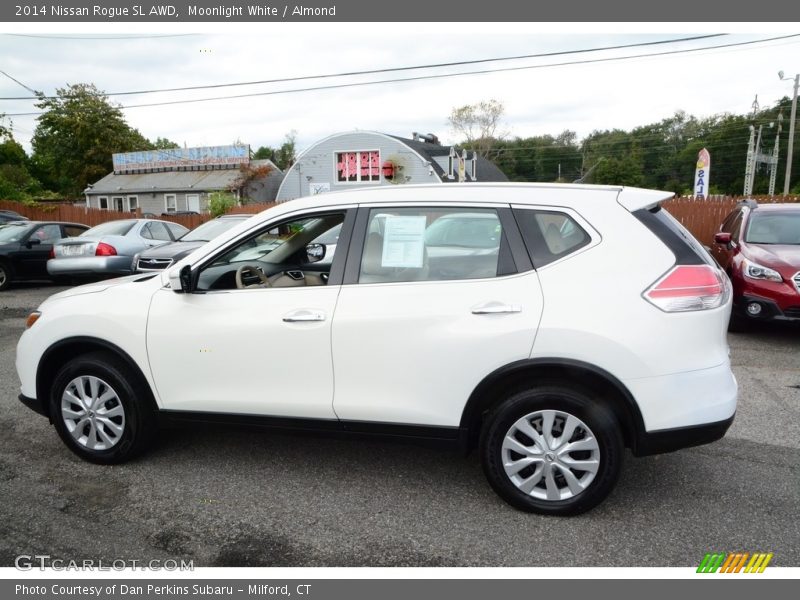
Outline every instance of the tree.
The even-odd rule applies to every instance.
[[[214,192],[209,195],[208,208],[210,214],[214,217],[220,216],[226,213],[237,204],[236,198],[234,194],[230,192]]]
[[[492,99],[487,101],[482,101],[476,104],[466,105],[453,109],[448,119],[448,123],[457,136],[461,137],[464,141],[462,145],[476,152],[487,159],[491,151],[498,141],[507,137],[508,132],[498,132],[505,109],[503,104],[496,100]]]
[[[252,158],[258,160],[270,159],[280,170],[284,171],[293,165],[296,159],[296,142],[297,130],[292,130],[285,136],[284,141],[280,147],[276,149],[266,146],[259,147],[253,154]]]
[[[150,143],[150,148],[146,148],[149,149],[157,150],[164,149],[169,149],[180,148],[180,145],[166,138],[158,137],[154,142]]]
[[[110,172],[112,168],[112,153],[148,149],[152,147],[149,141],[126,123],[119,106],[112,104],[104,93],[91,84],[77,84],[57,89],[55,97],[45,97],[41,92],[36,106],[42,110],[32,141],[33,153],[32,160],[35,172],[46,186],[66,196],[77,197],[88,184],[96,181]]]
[[[28,200],[32,194],[39,193],[41,186],[30,174],[28,167],[28,158],[23,148],[13,137],[11,129],[2,125],[2,115],[0,115],[0,199],[21,200]]]

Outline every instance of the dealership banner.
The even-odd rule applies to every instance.
[[[600,598],[613,594],[622,598],[646,598],[650,600],[666,600],[720,597],[729,600],[749,599],[755,597],[787,598],[796,595],[796,581],[770,578],[735,579],[721,575],[713,585],[708,580],[686,579],[645,580],[577,579],[395,579],[387,580],[365,579],[224,580],[106,579],[85,579],[65,578],[59,581],[47,579],[0,580],[0,597],[7,599],[35,598],[39,600],[81,600],[93,598],[102,600],[133,599],[139,600],[212,599],[243,600],[247,599],[276,600],[291,598],[298,600],[351,600],[355,598],[390,600],[444,600],[450,598],[461,600],[485,600],[489,598],[563,597]]]
[[[705,147],[698,154],[694,182],[694,187],[693,196],[700,198],[707,198],[709,191],[710,163],[710,154]]]
[[[774,22],[779,15],[781,22],[800,21],[800,3],[781,0],[760,0],[757,12],[744,0],[729,0],[724,3],[724,16],[720,11],[720,3],[677,0],[662,3],[644,2],[640,0],[575,0],[565,3],[536,0],[522,3],[517,0],[494,0],[489,3],[478,0],[461,0],[456,4],[444,2],[435,3],[428,0],[405,0],[401,3],[379,2],[372,0],[312,0],[295,3],[280,1],[276,3],[252,0],[168,0],[163,3],[149,3],[138,0],[66,0],[50,2],[16,0],[0,3],[0,17],[3,21],[48,23],[69,22],[234,22],[360,22],[379,21],[405,23],[417,21],[450,23],[455,22],[621,22],[654,21],[683,22],[718,21],[722,15],[726,22]],[[413,41],[413,28],[409,27],[409,39]]]

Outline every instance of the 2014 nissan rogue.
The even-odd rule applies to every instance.
[[[23,402],[49,419],[67,446],[80,457],[98,463],[119,463],[145,450],[161,425],[198,421],[243,422],[271,427],[428,438],[479,450],[485,474],[496,493],[518,509],[548,514],[577,514],[593,508],[609,494],[619,474],[625,446],[639,457],[721,439],[735,416],[737,385],[729,364],[726,329],[731,309],[731,284],[704,248],[659,205],[672,194],[642,189],[581,185],[476,183],[427,186],[396,186],[331,193],[283,203],[234,227],[162,273],[132,276],[76,288],[51,296],[31,315],[18,345],[17,362]],[[260,255],[244,251],[264,236],[281,241]],[[336,245],[311,244],[334,227],[340,229]]]

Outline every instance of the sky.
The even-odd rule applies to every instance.
[[[672,44],[376,74],[188,91],[109,96],[123,106],[482,70],[537,67],[481,74],[149,107],[124,108],[125,120],[148,138],[165,137],[187,147],[243,142],[255,149],[262,145],[279,146],[288,132],[295,131],[299,151],[331,134],[360,129],[410,137],[412,132],[436,133],[444,144],[460,141],[446,121],[453,108],[495,98],[506,107],[501,130],[512,138],[575,131],[580,139],[597,129],[626,129],[659,121],[681,110],[698,117],[750,111],[756,93],[762,109],[793,93],[791,82],[778,80],[779,69],[791,77],[800,70],[800,37],[741,46],[586,64],[563,63],[730,44],[799,33],[797,24],[480,24],[380,23],[296,24],[93,24],[77,25],[15,24],[0,23],[0,69],[21,83],[0,74],[0,98],[32,95],[23,86],[50,94],[70,83],[93,83],[106,93],[234,83],[590,49],[730,32],[720,37]],[[8,116],[4,122],[29,152],[36,116]],[[37,111],[32,100],[0,100],[0,112],[10,115]]]

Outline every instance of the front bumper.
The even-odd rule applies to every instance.
[[[796,304],[784,304],[783,308],[777,303],[771,299],[751,294],[745,294],[736,299],[733,310],[735,314],[753,321],[800,321],[800,296],[796,299]],[[747,311],[747,306],[753,303],[757,303],[760,308],[760,312],[756,316]]]
[[[44,416],[49,416],[47,411],[40,400],[23,395],[25,394],[21,394],[17,397],[23,404],[32,410]]]

